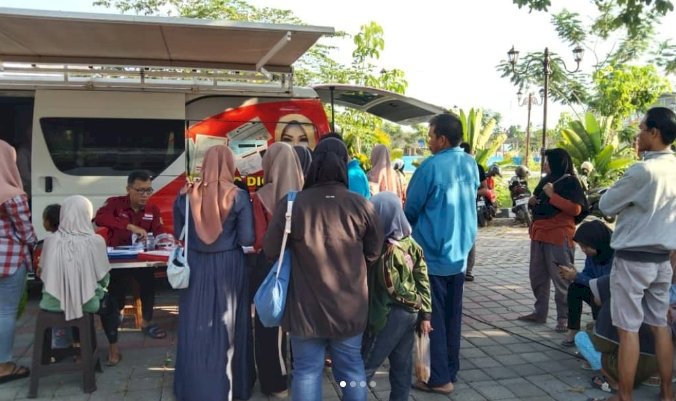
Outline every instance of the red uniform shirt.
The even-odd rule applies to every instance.
[[[108,246],[116,246],[131,245],[132,233],[126,228],[129,223],[145,229],[149,233],[153,233],[155,237],[163,232],[162,223],[159,208],[154,205],[148,205],[137,212],[132,209],[130,202],[129,196],[110,197],[105,203],[97,212],[94,220],[97,225],[108,229],[106,240]]]

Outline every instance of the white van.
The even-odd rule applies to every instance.
[[[152,173],[155,192],[149,200],[160,207],[165,225],[172,227],[172,202],[184,182],[186,171],[197,171],[204,148],[217,143],[227,143],[238,157],[238,171],[250,188],[262,185],[259,150],[278,140],[314,147],[320,136],[331,131],[321,99],[367,111],[396,122],[407,123],[423,121],[444,109],[388,92],[341,85],[325,85],[315,89],[294,87],[291,65],[322,36],[335,32],[332,28],[320,27],[196,20],[192,19],[54,12],[0,8],[0,111],[0,138],[17,148],[19,170],[32,203],[33,222],[39,237],[43,236],[41,213],[48,204],[59,203],[69,195],[80,194],[89,198],[97,209],[109,197],[124,193],[127,175],[133,170],[144,169]]]

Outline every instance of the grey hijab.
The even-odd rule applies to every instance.
[[[392,192],[380,192],[372,197],[371,200],[376,210],[381,224],[384,229],[385,238],[388,239],[400,240],[411,235],[412,230],[402,208],[401,201],[397,195]]]

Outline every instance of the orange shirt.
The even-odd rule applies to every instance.
[[[550,218],[535,220],[530,229],[530,239],[561,246],[567,243],[570,248],[574,247],[573,237],[576,229],[575,217],[582,212],[582,207],[578,204],[566,199],[555,193],[549,199],[551,205],[562,211]]]

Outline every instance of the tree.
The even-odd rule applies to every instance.
[[[594,2],[601,15],[595,22],[595,28],[607,36],[612,32],[625,28],[630,37],[636,38],[644,35],[646,31],[651,29],[651,24],[675,9],[671,0],[596,0]],[[531,11],[548,11],[551,4],[551,0],[511,0],[520,8],[528,6]]]
[[[586,113],[584,120],[576,120],[570,121],[569,126],[561,131],[562,138],[559,142],[558,146],[566,150],[571,156],[578,170],[582,162],[589,161],[594,165],[594,172],[591,178],[594,183],[613,179],[624,169],[634,162],[634,158],[627,156],[626,152],[618,152],[617,139],[608,133],[611,129],[612,124],[610,118],[597,119],[592,113]]]
[[[467,114],[460,108],[459,117],[461,121],[463,130],[463,141],[469,144],[471,152],[475,155],[476,162],[485,167],[490,156],[496,153],[499,148],[500,148],[507,138],[507,134],[501,133],[495,134],[494,129],[497,124],[495,119],[490,119],[484,125],[483,120],[483,110],[471,108]]]
[[[604,116],[612,117],[615,122],[614,128],[618,128],[625,119],[638,112],[644,112],[657,101],[660,95],[671,91],[669,81],[658,74],[654,66],[650,65],[641,67],[623,64],[616,66],[608,66],[594,73],[593,78],[595,85],[595,93],[590,102],[591,108]]]

